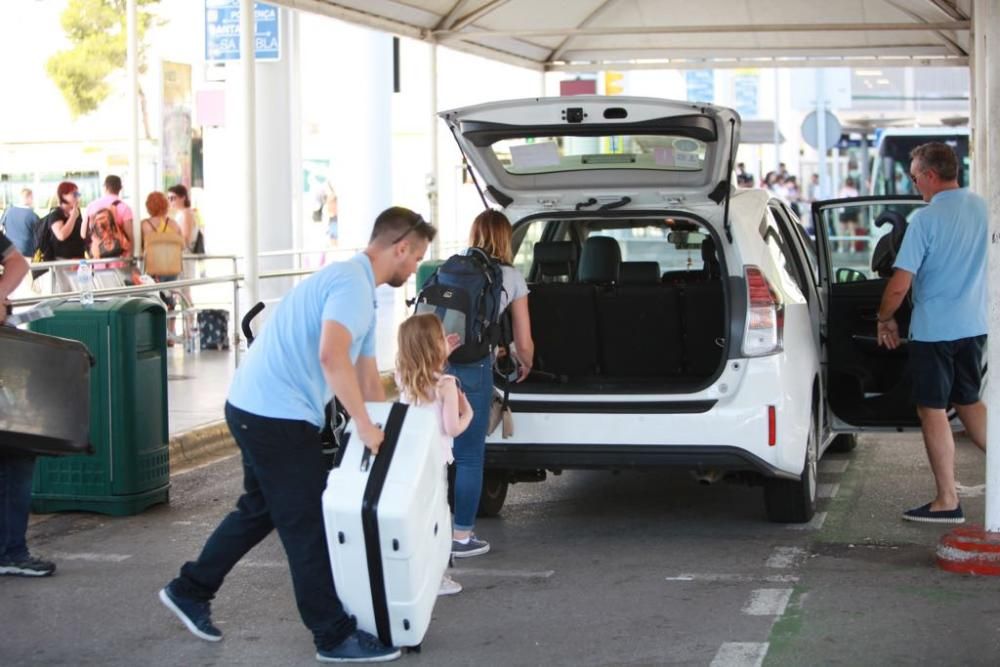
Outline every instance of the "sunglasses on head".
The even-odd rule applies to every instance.
[[[403,240],[412,232],[420,228],[427,228],[431,226],[417,213],[412,221],[406,231],[393,241],[391,245],[395,245]]]

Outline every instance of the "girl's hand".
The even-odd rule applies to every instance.
[[[458,333],[447,334],[446,338],[449,354],[459,347],[461,343],[461,338]]]

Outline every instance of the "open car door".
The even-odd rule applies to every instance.
[[[883,292],[893,272],[892,266],[901,244],[910,214],[926,204],[918,197],[896,195],[818,201],[813,203],[812,213],[818,246],[821,288],[825,291],[828,305],[822,327],[826,391],[832,429],[843,431],[859,430],[919,428],[908,361],[908,344],[891,351],[879,346],[876,335],[877,315]],[[909,294],[895,315],[903,339],[908,338],[913,299]]]

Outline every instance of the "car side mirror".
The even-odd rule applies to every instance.
[[[855,282],[868,280],[868,278],[863,272],[850,268],[838,268],[835,272],[834,282],[838,284],[841,283]]]

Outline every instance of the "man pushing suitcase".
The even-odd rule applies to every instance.
[[[376,217],[368,248],[353,258],[327,266],[295,287],[279,304],[236,373],[225,408],[227,423],[242,453],[245,489],[234,510],[222,521],[209,538],[197,560],[185,563],[177,577],[158,593],[161,600],[197,637],[210,641],[221,641],[222,634],[211,621],[210,603],[228,573],[244,555],[276,528],[288,559],[297,604],[302,620],[313,634],[319,662],[376,662],[397,659],[400,650],[382,645],[374,636],[356,629],[354,621],[346,615],[334,588],[323,524],[321,502],[327,471],[321,451],[320,432],[325,420],[324,407],[335,394],[355,422],[357,435],[376,454],[384,435],[368,416],[363,401],[385,401],[375,359],[376,287],[384,283],[399,288],[412,275],[435,234],[435,228],[409,209],[393,206]]]

